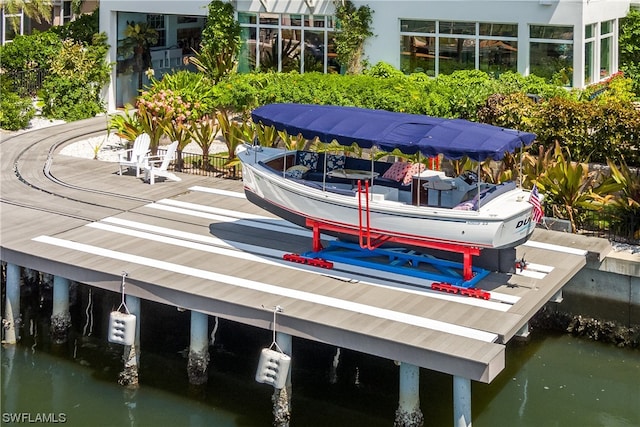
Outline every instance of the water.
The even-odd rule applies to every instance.
[[[116,384],[121,365],[122,347],[106,344],[102,339],[72,335],[70,342],[62,346],[52,345],[42,333],[37,338],[26,337],[19,346],[2,348],[2,425],[18,425],[8,422],[10,416],[62,416],[68,426],[271,426],[271,388],[253,380],[260,344],[269,342],[269,333],[221,321],[212,356],[209,383],[204,387],[189,386],[186,379],[186,360],[179,350],[185,343],[184,334],[165,340],[161,320],[155,334],[148,332],[141,361],[139,390],[127,390]],[[473,427],[494,426],[640,426],[640,352],[592,342],[565,335],[535,332],[529,342],[509,344],[507,351],[506,368],[492,384],[473,383]],[[291,426],[392,426],[397,402],[397,367],[390,361],[342,350],[336,384],[330,384],[329,374],[336,348],[294,339],[293,408]],[[421,370],[421,400],[426,426],[452,426],[452,385],[450,376]],[[174,324],[186,322],[188,317],[182,313],[166,314],[165,320]]]

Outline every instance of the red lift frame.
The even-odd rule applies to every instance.
[[[320,235],[322,230],[331,231],[358,237],[360,247],[367,249],[374,249],[385,243],[396,243],[400,244],[439,250],[449,252],[462,254],[463,258],[463,277],[465,281],[473,279],[472,262],[472,256],[478,256],[482,248],[451,243],[435,242],[408,237],[388,235],[380,233],[372,233],[370,227],[369,192],[369,183],[365,180],[364,191],[363,190],[361,181],[358,181],[359,213],[359,223],[357,229],[313,219],[306,219],[306,225],[312,229],[313,247],[313,252],[320,252],[323,248],[321,242]],[[362,205],[362,197],[364,194],[366,202],[364,209]],[[365,224],[363,224],[363,213],[365,220]]]

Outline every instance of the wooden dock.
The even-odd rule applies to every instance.
[[[515,274],[492,274],[478,285],[492,293],[489,301],[429,290],[429,281],[340,264],[329,270],[283,261],[283,254],[304,252],[311,249],[311,233],[267,213],[245,200],[241,181],[183,175],[181,182],[159,182],[152,186],[131,175],[117,176],[118,164],[62,156],[57,153],[64,144],[104,132],[104,119],[93,119],[3,138],[0,147],[2,156],[0,220],[1,260],[119,293],[122,272],[128,272],[126,293],[145,299],[200,312],[270,330],[275,305],[284,309],[278,316],[278,330],[288,334],[487,383],[492,381],[505,367],[505,346],[586,262],[587,253],[598,257],[605,247],[592,247],[592,242],[578,236],[536,230],[532,241],[518,248],[518,257],[525,257],[530,267]]]

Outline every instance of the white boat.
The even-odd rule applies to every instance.
[[[335,155],[286,150],[246,144],[238,148],[238,156],[242,163],[244,187],[248,200],[289,221],[306,227],[322,223],[323,232],[341,235],[348,234],[380,240],[387,238],[393,241],[494,249],[510,248],[525,242],[533,232],[531,193],[510,182],[495,185],[477,182],[474,172],[448,178],[443,172],[426,169],[410,175],[406,185],[385,177],[382,171],[391,167],[389,163]],[[335,140],[344,145],[356,143],[363,148],[377,147],[388,152],[397,149],[412,154],[419,152],[430,157],[440,153],[449,158],[469,157],[481,161],[489,157],[498,160],[508,151],[513,151],[532,142],[536,135],[460,120],[451,120],[415,115],[357,108],[292,104],[272,104],[253,110],[253,120],[296,135],[300,133],[308,140],[318,136],[323,143]],[[309,158],[315,159],[316,165],[309,165]]]

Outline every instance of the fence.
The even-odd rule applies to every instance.
[[[33,69],[35,70],[19,71],[15,71],[7,73],[2,77],[9,80],[11,86],[16,93],[23,97],[30,96],[32,97],[36,95],[37,91],[41,89],[43,81],[47,74],[47,70],[39,69]]]
[[[170,165],[170,170],[202,176],[209,176],[232,179],[241,179],[240,167],[226,167],[225,165],[229,159],[225,156],[209,155],[207,165],[204,164],[204,155],[195,153],[178,153],[175,160]],[[166,153],[165,149],[158,147],[158,154],[161,155]]]
[[[579,212],[580,222],[579,226],[581,234],[591,235],[608,239],[613,241],[635,245],[640,245],[640,216],[632,213],[619,214],[607,212],[597,212],[584,210]]]

